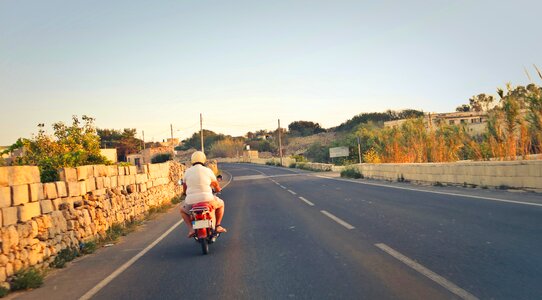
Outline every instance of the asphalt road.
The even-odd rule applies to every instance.
[[[143,249],[169,228],[174,227],[172,231],[104,286],[96,289],[92,299],[178,299],[182,298],[259,299],[488,299],[542,299],[542,207],[528,203],[542,204],[541,195],[512,193],[500,191],[424,187],[368,181],[348,181],[318,177],[318,173],[308,173],[289,169],[241,164],[225,164],[220,167],[234,177],[221,195],[227,205],[223,224],[229,231],[210,247],[210,255],[202,255],[198,244],[184,237],[187,228],[182,224],[176,228],[178,217],[175,211],[149,225],[147,229],[135,233],[121,244],[80,262],[48,279],[46,286],[20,298],[41,294],[43,299],[77,299]],[[499,202],[495,199],[505,199],[524,203]],[[81,278],[75,279],[73,273],[78,271]],[[104,260],[109,256],[112,260],[108,265]],[[69,285],[71,293],[64,292]]]

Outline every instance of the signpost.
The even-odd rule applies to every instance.
[[[335,147],[333,148],[329,148],[330,158],[343,157],[349,156],[349,148],[347,147]]]

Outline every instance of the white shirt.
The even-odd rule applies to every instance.
[[[185,204],[189,204],[191,205],[200,202],[204,202],[213,201],[215,198],[212,192],[211,185],[212,182],[217,181],[217,179],[212,170],[208,168],[198,164],[189,168],[185,173],[184,179],[187,186]]]

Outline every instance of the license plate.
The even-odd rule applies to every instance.
[[[210,220],[197,220],[193,222],[193,229],[199,229],[208,228],[212,227],[212,221]]]

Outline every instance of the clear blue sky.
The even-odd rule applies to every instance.
[[[324,127],[335,126],[359,113],[395,109],[411,108],[434,112],[452,111],[475,93],[491,93],[508,82],[518,85],[529,83],[523,67],[528,68],[534,78],[533,62],[542,68],[541,1],[292,1],[195,1],[108,1],[2,0],[0,6],[0,145],[12,144],[18,137],[28,137],[37,130],[37,123],[69,122],[72,114],[94,116],[99,128],[135,128],[145,131],[146,140],[169,137],[169,123],[173,124],[176,136],[185,137],[197,130],[200,111],[204,114],[205,128],[226,134],[241,135],[248,131],[275,127],[278,117],[284,125],[297,120],[317,121]]]

